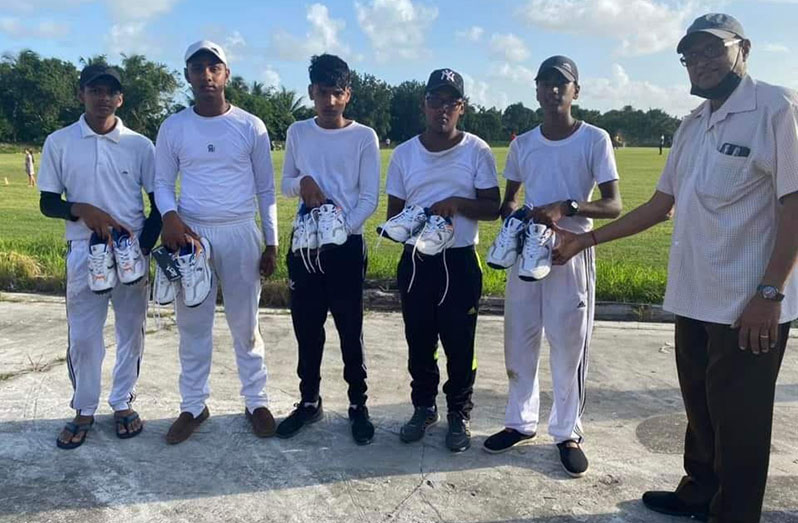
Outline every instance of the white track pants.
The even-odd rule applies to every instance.
[[[88,282],[88,240],[71,241],[66,260],[67,272],[66,302],[68,330],[67,366],[74,390],[71,407],[77,410],[80,415],[93,416],[98,407],[101,389],[102,364],[105,353],[103,330],[108,312],[109,299],[115,313],[116,358],[109,404],[114,411],[127,410],[135,399],[135,387],[139,374],[144,342],[144,334],[148,297],[148,283],[146,277],[134,285],[124,285],[120,281],[110,293],[99,295],[90,290]]]
[[[213,348],[212,334],[217,286],[221,284],[226,320],[231,331],[241,386],[240,394],[244,397],[246,408],[251,412],[257,408],[267,406],[268,402],[265,390],[267,374],[264,358],[264,344],[258,328],[258,307],[261,290],[259,264],[262,251],[261,233],[253,220],[249,219],[243,222],[219,224],[198,223],[186,220],[187,225],[199,235],[208,239],[211,244],[211,262],[213,270],[213,284],[209,295],[205,302],[194,308],[187,308],[178,295],[176,310],[177,324],[180,336],[179,349],[181,369],[179,384],[182,399],[181,412],[188,412],[195,416],[201,413],[210,394],[209,379]]]
[[[507,279],[505,304],[505,361],[509,382],[509,389],[505,420],[505,426],[526,434],[537,432],[539,417],[539,382],[538,367],[542,338],[544,333],[550,345],[550,363],[553,386],[553,404],[549,420],[549,433],[557,443],[568,440],[582,441],[581,415],[584,408],[588,350],[593,327],[595,288],[595,267],[593,248],[584,251],[562,266],[555,266],[546,278],[537,282],[527,282],[518,278],[518,263],[514,266]]]

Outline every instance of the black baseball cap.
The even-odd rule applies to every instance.
[[[116,68],[100,64],[93,64],[85,67],[81,72],[79,80],[79,87],[82,88],[98,79],[105,77],[110,78],[116,82],[120,90],[122,90],[121,76]]]
[[[454,70],[446,68],[447,69],[437,69],[430,74],[426,87],[426,92],[430,92],[443,87],[448,87],[456,91],[460,97],[464,97],[464,84],[462,76]]]
[[[721,13],[709,13],[696,18],[688,28],[685,35],[679,42],[677,48],[677,53],[682,53],[689,38],[694,34],[702,32],[711,34],[723,40],[728,40],[734,38],[746,39],[743,28],[739,21],[730,15]]]
[[[546,72],[553,69],[561,73],[568,81],[577,82],[578,84],[578,70],[574,61],[565,56],[559,55],[555,55],[544,60],[539,67],[535,80],[536,81]]]

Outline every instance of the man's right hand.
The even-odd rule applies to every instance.
[[[500,210],[500,215],[503,221],[512,214],[518,209],[518,204],[514,201],[506,201],[502,203]]]
[[[98,236],[107,241],[111,240],[110,229],[115,228],[119,230],[125,230],[130,234],[129,228],[122,225],[118,222],[106,212],[90,204],[84,203],[73,203],[70,210],[71,214],[77,218],[82,219],[86,226],[94,232]]]
[[[318,207],[326,203],[327,199],[326,197],[318,185],[312,177],[305,175],[300,181],[300,195],[306,207],[310,209]]]
[[[176,211],[169,211],[163,217],[163,223],[161,236],[162,242],[168,248],[175,251],[188,243],[187,236],[199,240],[199,236],[189,227],[183,221]]]

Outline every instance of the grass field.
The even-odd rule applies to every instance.
[[[63,223],[41,216],[38,207],[38,191],[27,187],[27,180],[23,168],[23,154],[0,153],[0,272],[0,290],[30,290],[54,292],[63,290],[64,260]],[[599,300],[656,303],[661,301],[664,289],[671,224],[665,223],[635,237],[599,247],[597,293]],[[656,149],[630,148],[616,151],[621,180],[621,192],[626,212],[650,198],[666,157],[659,156]],[[366,236],[370,248],[368,278],[386,285],[392,284],[401,247],[388,241],[382,241],[378,250],[373,249],[376,241],[375,227],[385,217],[387,198],[383,194],[378,211],[367,221]],[[282,251],[286,248],[296,202],[278,195],[278,210]],[[503,295],[505,272],[491,269],[484,265],[484,293],[495,295]],[[481,241],[478,250],[482,260],[499,227],[499,221],[480,224]],[[504,170],[507,148],[494,148],[500,174]],[[283,156],[283,151],[277,151],[273,156],[278,188]],[[280,288],[287,276],[283,259],[273,279]],[[387,169],[390,151],[382,151],[383,177]]]

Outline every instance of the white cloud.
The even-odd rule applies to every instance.
[[[618,53],[625,55],[644,55],[667,49],[674,49],[678,41],[693,18],[702,8],[697,0],[687,0],[673,6],[662,1],[652,0],[529,0],[519,11],[519,15],[532,25],[556,31],[587,36],[597,36],[619,41]]]
[[[626,105],[631,105],[637,109],[646,110],[650,108],[659,108],[674,116],[680,117],[685,115],[700,104],[699,99],[690,95],[686,75],[684,84],[667,86],[654,85],[650,82],[632,79],[620,64],[612,64],[612,76],[608,78],[586,78],[581,82],[582,88],[578,104],[584,107],[602,110],[617,109]]]
[[[106,38],[109,51],[113,54],[130,53],[135,53],[146,54],[151,49],[147,39],[144,34],[145,26],[144,22],[139,21],[137,22],[120,23],[112,25]]]
[[[521,62],[525,60],[529,57],[529,51],[523,41],[517,36],[511,33],[506,34],[493,34],[490,43],[490,49],[495,54],[510,62]]]
[[[247,45],[246,41],[239,31],[235,30],[223,39],[222,45],[229,63],[237,62],[241,57],[241,53],[243,52]]]
[[[304,38],[300,38],[281,30],[273,34],[271,42],[276,53],[280,58],[288,60],[306,60],[312,55],[326,52],[344,55],[349,55],[350,47],[340,41],[339,34],[345,27],[345,22],[340,19],[331,18],[327,6],[317,3],[308,7],[306,18],[311,26]]]
[[[384,62],[391,58],[412,59],[418,58],[427,52],[424,46],[426,31],[438,16],[438,9],[434,7],[429,7],[407,0],[372,0],[366,5],[356,1],[355,7],[358,23],[371,42],[377,61]]]
[[[484,28],[477,26],[472,26],[466,30],[458,31],[456,32],[456,36],[459,38],[468,40],[474,42],[480,41],[484,33]]]
[[[534,80],[536,73],[532,70],[522,65],[516,64],[505,63],[498,66],[494,66],[492,69],[492,73],[497,76],[511,81],[518,84],[529,86],[534,86]]]
[[[108,8],[113,18],[120,21],[148,20],[169,12],[172,8],[179,0],[107,0]]]
[[[157,54],[160,50],[154,39],[146,34],[147,23],[151,20],[169,12],[181,0],[105,0],[111,15],[115,22],[111,27],[106,37],[106,41],[109,51],[113,54],[126,53]]]
[[[33,38],[42,39],[55,39],[65,37],[69,32],[69,26],[66,24],[55,22],[51,20],[43,20],[37,23],[27,23],[16,17],[2,17],[0,20],[0,32],[13,39]]]
[[[270,66],[266,66],[268,67],[263,71],[262,76],[264,84],[268,87],[278,88],[280,86],[281,80],[279,73]]]
[[[497,89],[491,84],[485,81],[476,79],[467,74],[462,74],[464,82],[465,94],[471,104],[476,104],[488,108],[495,107],[503,110],[509,103],[509,97],[507,93]]]
[[[789,52],[789,47],[783,44],[777,43],[765,43],[762,48],[765,52],[776,53],[785,53]]]
[[[97,0],[28,0],[24,1],[16,0],[0,0],[0,11],[5,12],[18,12],[25,13],[38,12],[44,9],[67,9],[76,6],[80,4],[93,2]]]

